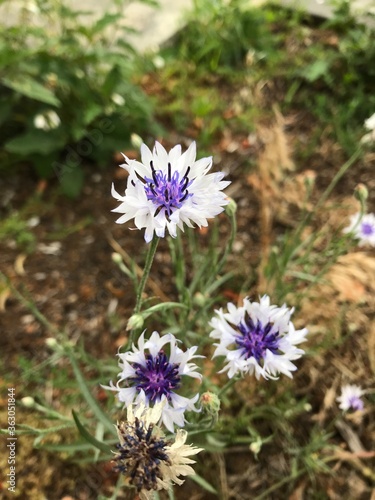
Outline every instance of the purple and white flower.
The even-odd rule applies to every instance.
[[[375,216],[373,213],[365,214],[361,217],[361,213],[359,212],[351,217],[349,226],[344,229],[344,233],[352,233],[353,237],[359,240],[358,246],[369,245],[375,247]]]
[[[341,396],[337,397],[337,402],[339,402],[339,408],[344,411],[353,410],[363,410],[364,404],[361,398],[363,396],[364,392],[360,386],[347,384],[347,385],[342,386],[341,391]]]
[[[112,211],[124,214],[117,219],[116,223],[124,223],[134,218],[136,228],[141,229],[145,228],[145,241],[150,242],[155,232],[158,237],[164,237],[166,230],[174,238],[177,234],[177,228],[184,229],[184,224],[192,228],[195,224],[200,227],[208,225],[207,219],[212,218],[222,212],[228,201],[222,190],[229,185],[230,181],[223,181],[224,173],[208,173],[212,165],[212,157],[207,157],[196,161],[196,145],[194,141],[182,155],[180,145],[176,145],[168,153],[160,143],[156,142],[152,152],[144,143],[141,147],[141,162],[127,158],[124,154],[125,164],[120,166],[128,171],[129,175],[124,196],[119,195],[112,184],[112,196],[122,203]]]
[[[197,372],[198,366],[190,360],[204,356],[195,355],[197,347],[192,347],[184,351],[177,346],[177,339],[171,333],[160,336],[158,332],[154,331],[148,341],[144,339],[144,331],[138,341],[138,348],[133,343],[132,350],[124,353],[119,353],[119,365],[122,370],[119,374],[119,380],[115,386],[111,380],[109,386],[102,387],[115,391],[120,402],[124,403],[127,408],[134,403],[136,408],[142,405],[153,407],[159,403],[163,403],[163,408],[161,418],[164,424],[170,432],[174,432],[174,424],[183,427],[185,423],[185,411],[200,411],[194,406],[199,398],[199,393],[190,399],[175,393],[181,386],[183,377],[187,376],[201,380],[202,376]],[[169,346],[166,352],[165,345]],[[126,384],[122,388],[122,383]]]
[[[216,345],[214,356],[226,356],[226,365],[219,373],[227,371],[229,379],[238,374],[255,374],[256,378],[276,379],[281,372],[292,379],[292,372],[298,368],[291,361],[299,359],[305,352],[295,346],[306,340],[307,329],[296,330],[290,318],[294,310],[283,306],[270,305],[270,298],[265,294],[258,302],[251,302],[248,298],[244,299],[242,307],[237,307],[232,303],[227,303],[228,312],[224,313],[222,309],[215,311],[217,316],[212,319],[210,325],[214,328],[209,336],[220,341]]]

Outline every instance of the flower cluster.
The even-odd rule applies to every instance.
[[[201,380],[202,376],[193,360],[199,358],[196,345],[183,351],[172,333],[161,335],[155,330],[147,340],[144,331],[127,352],[118,353],[120,370],[116,384],[111,381],[105,388],[114,391],[127,410],[127,420],[117,425],[119,441],[114,458],[115,468],[125,475],[142,500],[152,500],[155,492],[183,482],[180,477],[194,474],[191,457],[202,450],[186,444],[187,432],[181,429],[176,430],[174,442],[163,435],[162,425],[174,435],[176,426],[182,427],[186,424],[185,411],[202,412],[206,420],[217,421],[220,409],[220,398],[210,391],[189,398],[178,394],[183,382],[188,377]],[[129,174],[124,196],[119,195],[112,185],[112,195],[122,203],[113,210],[122,214],[117,221],[121,224],[133,219],[137,229],[145,229],[145,241],[150,242],[155,236],[164,237],[166,232],[175,238],[178,228],[183,230],[185,226],[207,226],[207,219],[219,214],[229,202],[222,190],[230,183],[223,180],[223,173],[208,173],[212,165],[212,157],[196,161],[195,142],[182,154],[180,145],[167,152],[157,141],[152,152],[145,145],[141,145],[141,162],[125,157],[124,167]],[[229,379],[238,374],[255,374],[256,378],[275,379],[281,372],[291,378],[296,366],[292,363],[305,353],[297,345],[305,341],[307,329],[296,330],[290,320],[293,309],[271,305],[269,296],[265,295],[257,303],[245,298],[242,308],[229,303],[227,313],[219,309],[209,324],[213,329],[210,336],[218,341],[213,357],[225,356],[224,368],[218,373],[227,372]],[[144,318],[138,312],[130,318],[127,329],[142,328]],[[195,406],[199,399],[200,409]]]
[[[125,168],[129,173],[126,190],[124,196],[120,195],[112,185],[112,196],[122,203],[112,211],[124,214],[117,219],[116,223],[124,223],[133,219],[137,229],[145,228],[145,241],[150,242],[155,232],[158,237],[164,237],[166,230],[172,237],[176,237],[177,228],[184,229],[184,224],[192,228],[195,223],[198,227],[207,226],[207,219],[215,216],[222,212],[228,201],[222,190],[231,182],[223,181],[224,173],[208,173],[212,165],[212,157],[202,158],[196,162],[196,146],[194,141],[185,152],[181,154],[181,146],[177,145],[168,153],[160,143],[156,142],[152,152],[144,143],[141,147],[141,156],[142,162],[130,159],[124,155],[125,163],[121,167]]]
[[[372,213],[362,215],[361,213],[357,213],[351,217],[349,226],[344,229],[344,233],[351,233],[354,238],[359,240],[358,244],[361,246],[369,245],[370,246],[375,247],[375,215]]]
[[[265,294],[258,302],[251,302],[245,297],[242,307],[236,307],[233,303],[228,303],[228,312],[224,313],[222,309],[216,311],[217,316],[213,318],[210,324],[213,328],[210,336],[218,341],[214,356],[225,356],[227,364],[220,372],[227,371],[229,379],[238,374],[255,374],[256,378],[275,379],[280,372],[292,378],[292,373],[296,368],[292,361],[300,358],[304,351],[295,346],[306,340],[307,329],[296,330],[290,320],[293,310],[283,306],[270,305],[270,298]]]
[[[202,451],[202,449],[186,444],[187,432],[183,430],[178,430],[174,441],[166,439],[161,429],[157,424],[160,420],[165,402],[159,402],[151,409],[142,404],[134,409],[133,405],[129,405],[127,411],[127,420],[118,424],[117,429],[119,441],[114,458],[115,468],[127,477],[136,490],[142,500],[153,500],[155,491],[164,489],[169,490],[173,483],[180,485],[184,482],[179,476],[194,475],[194,471],[190,464],[196,463],[190,457]]]
[[[145,332],[140,336],[137,347],[133,344],[131,351],[118,354],[121,371],[116,385],[111,381],[109,386],[104,387],[117,392],[118,399],[128,407],[134,403],[136,407],[146,406],[151,407],[161,402],[163,406],[161,417],[164,424],[170,432],[174,432],[174,424],[183,427],[185,423],[184,411],[200,411],[194,406],[199,398],[199,393],[190,399],[175,393],[180,388],[183,376],[191,377],[201,380],[201,374],[196,371],[198,366],[190,360],[203,356],[194,355],[198,347],[192,347],[184,351],[178,347],[176,338],[171,333],[161,336],[155,331],[147,341],[144,337]],[[169,353],[164,349],[167,344]],[[125,388],[121,384],[125,382]]]

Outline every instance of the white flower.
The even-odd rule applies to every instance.
[[[130,172],[124,196],[119,195],[112,184],[112,196],[122,203],[112,211],[124,214],[117,219],[116,223],[124,223],[134,218],[135,227],[139,229],[145,228],[145,242],[150,242],[155,232],[158,237],[164,237],[166,229],[172,237],[176,237],[178,228],[183,229],[185,224],[191,228],[195,224],[200,227],[208,225],[207,219],[214,217],[223,211],[223,207],[229,202],[222,191],[230,182],[222,181],[224,173],[208,173],[212,165],[212,157],[207,157],[196,161],[196,146],[194,141],[185,152],[181,155],[181,146],[177,145],[168,153],[160,143],[156,142],[152,153],[144,143],[141,147],[141,154],[142,162],[129,159],[124,154],[125,164],[120,166]]]
[[[129,406],[127,412],[127,421],[117,425],[118,436],[120,442],[114,458],[115,468],[127,477],[130,483],[136,488],[141,500],[153,500],[155,491],[164,489],[169,490],[173,484],[181,485],[184,481],[178,476],[186,476],[195,474],[194,469],[189,465],[195,463],[190,457],[203,450],[186,444],[187,432],[183,430],[178,430],[174,442],[166,439],[161,429],[157,426],[163,411],[164,402],[159,402],[152,409],[141,405],[133,410],[133,405]]]
[[[375,130],[375,112],[372,116],[365,120],[364,124],[365,128],[371,131]]]
[[[237,308],[233,303],[228,303],[228,313],[224,313],[222,309],[216,311],[217,317],[212,318],[210,325],[215,329],[210,333],[211,337],[220,341],[217,345],[214,356],[225,356],[227,364],[219,373],[227,371],[229,379],[238,374],[255,374],[256,378],[276,379],[280,372],[292,378],[291,372],[297,369],[291,361],[300,358],[304,351],[294,346],[306,340],[307,329],[295,330],[290,318],[295,309],[288,309],[284,304],[281,308],[270,304],[270,298],[266,294],[258,302],[250,302],[248,298],[244,299],[243,306]]]
[[[357,410],[362,410],[364,406],[363,402],[361,399],[364,393],[360,386],[356,385],[348,385],[350,384],[342,386],[341,391],[341,396],[336,399],[339,403],[339,408],[345,411],[350,409]]]
[[[133,344],[132,351],[117,354],[120,358],[119,365],[122,370],[119,374],[119,380],[115,386],[111,380],[110,385],[104,387],[117,392],[118,399],[128,407],[134,403],[136,407],[147,406],[154,406],[160,402],[164,403],[161,418],[164,424],[170,432],[174,432],[174,424],[183,427],[185,423],[184,411],[200,411],[194,406],[199,398],[199,393],[189,399],[174,392],[180,388],[182,381],[182,377],[187,376],[201,380],[201,374],[197,372],[197,364],[189,362],[194,358],[202,357],[195,354],[197,347],[192,347],[183,352],[177,345],[177,340],[171,333],[161,336],[155,330],[149,340],[144,341],[144,331],[138,341],[138,348]],[[166,354],[165,345],[169,343],[169,354]],[[126,386],[120,387],[124,381]]]
[[[51,110],[49,111],[48,111],[43,114],[39,114],[34,117],[34,125],[37,129],[41,129],[47,131],[57,128],[60,124],[61,122],[59,117],[55,111]]]
[[[375,247],[375,215],[372,213],[366,214],[361,217],[361,213],[360,212],[350,217],[350,223],[348,227],[344,229],[343,233],[352,233],[354,238],[358,239],[359,241],[358,245],[360,246],[369,245]]]
[[[125,104],[125,98],[119,94],[118,93],[114,93],[113,95],[112,93],[111,99],[115,104],[121,107],[122,106]]]
[[[375,112],[372,116],[365,120],[364,125],[364,127],[370,132],[366,134],[361,138],[361,143],[366,144],[370,143],[375,142]]]

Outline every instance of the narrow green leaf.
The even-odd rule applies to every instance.
[[[209,492],[213,494],[217,494],[217,491],[210,483],[200,476],[196,474],[188,477],[190,478],[204,489]]]
[[[74,410],[72,410],[72,414],[77,427],[82,437],[85,439],[95,447],[105,453],[109,453],[111,452],[111,448],[107,445],[104,443],[99,441],[90,434],[87,430],[81,423],[77,415]]]
[[[68,355],[73,368],[74,373],[82,394],[97,419],[103,423],[107,430],[111,431],[112,434],[116,435],[115,427],[113,423],[102,410],[95,399],[92,395],[88,386],[87,385],[85,380],[72,353],[68,351]]]

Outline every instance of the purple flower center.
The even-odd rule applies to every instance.
[[[277,354],[279,345],[279,332],[270,333],[273,326],[269,321],[264,327],[258,319],[256,323],[254,323],[253,319],[246,314],[245,318],[237,327],[240,333],[236,338],[236,343],[241,349],[245,359],[249,359],[250,357],[254,357],[258,363],[264,357],[267,349],[271,351],[272,353]]]
[[[180,174],[176,171],[172,173],[171,163],[168,163],[168,172],[165,176],[160,170],[156,171],[151,160],[150,165],[152,173],[152,178],[145,177],[145,184],[144,188],[147,196],[147,199],[152,201],[159,209],[165,208],[167,215],[170,216],[176,208],[180,208],[185,200],[192,196],[192,193],[189,193],[188,188],[192,183],[189,179],[188,175],[190,171],[190,167],[187,168],[185,175],[180,178]]]
[[[160,400],[163,395],[169,400],[172,392],[180,387],[181,378],[179,374],[179,365],[175,363],[171,364],[163,350],[160,350],[158,354],[154,357],[150,354],[145,355],[146,361],[146,365],[142,365],[138,363],[133,363],[133,367],[135,370],[135,376],[129,378],[130,381],[136,386],[137,390],[143,390],[145,393],[148,400],[154,403]]]
[[[362,410],[364,406],[363,401],[357,396],[351,396],[348,401],[349,404],[351,408],[352,408],[355,410]]]
[[[363,235],[367,236],[371,236],[375,231],[374,225],[364,222],[361,224],[361,231]]]

